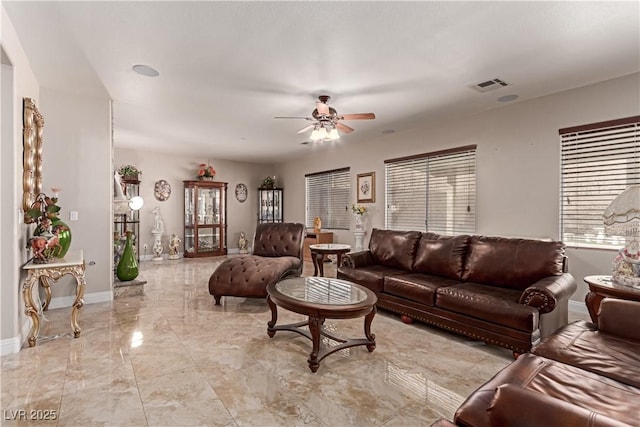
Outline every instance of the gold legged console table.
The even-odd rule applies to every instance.
[[[85,263],[82,250],[69,250],[65,257],[54,262],[43,264],[34,264],[32,260],[23,267],[28,273],[27,277],[23,285],[23,297],[25,305],[25,314],[31,318],[32,322],[32,326],[28,338],[29,347],[35,347],[40,329],[40,308],[34,303],[33,292],[34,284],[39,283],[44,288],[46,296],[46,300],[42,305],[42,310],[47,310],[50,302],[51,297],[50,280],[56,281],[66,274],[72,275],[76,280],[76,298],[72,306],[71,319],[71,327],[75,338],[79,337],[81,330],[79,323],[79,310],[84,305],[83,296],[86,283],[85,276]]]

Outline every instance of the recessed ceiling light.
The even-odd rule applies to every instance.
[[[132,66],[132,70],[141,75],[149,77],[155,77],[159,76],[159,72],[153,68],[149,66],[140,64]]]
[[[517,99],[519,96],[515,94],[509,94],[511,95],[506,95],[502,96],[497,99],[498,102],[509,102]]]

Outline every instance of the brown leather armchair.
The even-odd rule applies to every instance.
[[[638,404],[640,397],[640,302],[606,298],[602,301],[597,325],[586,321],[576,321],[560,329],[532,349],[530,353],[522,355],[479,388],[457,409],[454,420],[456,425],[469,427],[512,426],[524,427],[531,426],[640,426],[640,414]]]
[[[257,225],[253,246],[253,253],[249,255],[231,257],[221,263],[219,267],[214,271],[209,280],[209,293],[214,296],[216,305],[220,305],[221,296],[227,296],[263,298],[267,296],[266,287],[271,283],[275,283],[285,278],[301,276],[303,267],[302,250],[305,233],[305,225],[298,223],[265,223]]]

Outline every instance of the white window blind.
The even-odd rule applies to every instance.
[[[617,248],[624,245],[624,238],[620,236],[609,236],[604,233],[603,213],[613,199],[631,185],[640,184],[640,115],[635,117],[563,129],[559,130],[561,142],[561,240],[567,244],[578,246],[595,246]]]
[[[333,229],[343,229],[348,230],[350,225],[349,204],[351,189],[350,168],[341,169],[310,174],[305,176],[306,186],[306,214],[305,223],[307,227],[313,227],[314,219],[318,216],[322,222],[322,228]]]
[[[475,233],[475,203],[476,145],[462,147],[385,161],[385,225],[386,229],[429,231],[449,235]]]

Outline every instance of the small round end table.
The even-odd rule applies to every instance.
[[[616,298],[636,301],[640,301],[640,290],[629,286],[621,285],[612,280],[612,276],[604,276],[588,276],[583,279],[589,285],[589,291],[585,298],[585,302],[592,321],[597,324],[599,308],[602,300],[605,298]]]
[[[337,265],[341,266],[342,255],[351,251],[351,246],[344,244],[335,244],[331,243],[329,244],[317,244],[309,245],[310,252],[314,267],[314,276],[318,276],[319,271],[320,276],[324,276],[324,271],[323,264],[325,255],[337,255]]]

